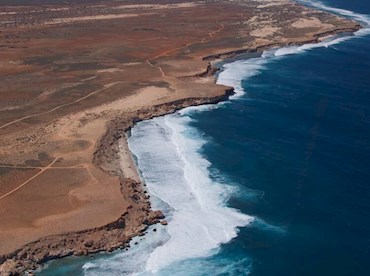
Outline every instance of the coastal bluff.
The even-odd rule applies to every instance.
[[[141,180],[127,144],[127,133],[136,122],[171,113],[183,107],[226,101],[233,92],[233,88],[215,84],[216,63],[242,55],[255,54],[271,48],[317,42],[335,35],[354,32],[362,27],[356,22],[286,0],[226,1],[219,0],[209,1],[130,0],[114,1],[105,0],[73,1],[51,0],[13,0],[0,3],[0,229],[0,275],[19,275],[40,268],[49,260],[74,255],[78,256],[127,247],[133,237],[144,234],[149,226],[157,223],[168,224],[160,210],[152,210],[149,196]]]

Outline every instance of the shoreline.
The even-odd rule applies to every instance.
[[[123,176],[122,169],[119,161],[121,152],[119,144],[122,139],[124,143],[127,143],[126,133],[138,122],[170,114],[187,107],[209,104],[215,104],[229,100],[229,97],[234,94],[234,88],[231,87],[224,90],[224,95],[217,96],[212,98],[188,98],[162,104],[137,113],[131,120],[117,118],[109,122],[104,135],[100,140],[99,145],[94,154],[94,158],[93,163],[102,170],[111,175],[118,176],[120,180],[121,190],[122,195],[127,194],[132,198],[137,198],[136,202],[141,202],[140,208],[145,208],[145,212],[147,216],[146,223],[142,225],[138,232],[128,236],[122,234],[119,230],[124,228],[128,213],[124,213],[115,221],[101,227],[81,231],[46,237],[34,242],[28,244],[21,249],[4,257],[0,257],[0,261],[7,260],[15,258],[23,263],[22,271],[34,271],[41,268],[49,261],[63,258],[69,256],[85,256],[91,254],[102,252],[110,252],[128,247],[130,242],[133,237],[143,235],[149,226],[158,223],[167,224],[165,218],[160,210],[155,211],[151,210],[151,204],[141,181],[134,180]],[[243,49],[226,53],[222,53],[212,58],[212,60],[227,62],[227,59],[234,58],[242,54],[261,52],[275,47],[298,46],[313,43],[319,43],[321,37],[328,37],[327,32],[321,35],[318,35],[316,39],[301,43],[281,45],[264,45],[251,49]],[[196,77],[206,77],[213,76],[221,69],[215,68],[210,63],[205,71]],[[40,252],[32,257],[35,257],[31,262],[24,254],[28,251]],[[331,33],[332,36],[349,32],[346,28],[344,31],[338,30]],[[56,254],[49,254],[52,252],[47,252],[49,247],[56,249]],[[102,239],[91,239],[91,236],[100,236],[105,237]],[[128,152],[133,163],[136,166],[131,152]],[[72,242],[73,246],[69,248],[64,245]],[[62,244],[62,248],[55,248],[58,244]],[[360,29],[353,29],[353,33]],[[106,239],[112,241],[107,244]],[[133,169],[138,171],[137,166]],[[209,60],[210,56],[204,58]]]
[[[227,100],[233,93],[233,88],[228,88],[223,95],[211,98],[189,98],[159,105],[144,111],[132,117],[132,120],[128,122],[126,118],[122,119],[118,118],[108,123],[105,134],[101,139],[98,147],[94,154],[94,158],[93,163],[105,172],[119,178],[121,189],[121,195],[133,203],[127,212],[123,214],[116,220],[101,227],[57,235],[49,236],[30,243],[12,253],[0,257],[1,269],[9,272],[8,266],[17,275],[27,271],[33,273],[37,270],[42,268],[45,263],[49,261],[69,256],[80,256],[103,252],[110,252],[128,247],[130,242],[133,237],[144,235],[149,226],[155,224],[160,223],[166,226],[167,223],[163,214],[160,210],[152,211],[150,201],[141,181],[123,177],[120,161],[120,143],[123,139],[127,144],[126,133],[138,122],[173,113],[185,107],[209,104],[215,104]],[[136,229],[132,229],[131,235],[127,235],[121,230],[125,229],[125,221],[128,220],[130,215],[134,216],[139,209],[141,218]],[[129,157],[134,165],[135,163],[130,152]],[[13,268],[15,263],[17,263],[17,268]],[[132,214],[129,210],[134,210]],[[49,251],[51,247],[54,251]],[[137,167],[133,168],[137,171]]]
[[[171,114],[188,107],[205,105],[209,104],[213,105],[222,102],[228,101],[230,96],[234,95],[234,88],[232,87],[225,90],[225,94],[226,95],[212,98],[196,99],[185,99],[170,103],[163,104],[163,106],[154,107],[154,112],[153,110],[149,113],[144,113],[141,117],[140,115],[132,121],[132,124],[125,126],[128,121],[117,119],[111,122],[107,132],[107,140],[102,144],[106,145],[106,142],[111,146],[113,141],[115,149],[113,148],[114,152],[118,148],[120,139],[124,139],[124,142],[127,143],[127,135],[121,136],[121,132],[127,134],[135,125],[136,123]],[[257,47],[256,49],[244,49],[230,53],[219,54],[222,58],[221,62],[227,63],[227,60],[232,58],[236,58],[240,55],[246,53],[262,53],[267,50],[277,47],[296,46],[301,46],[307,44],[321,42],[320,38],[323,37],[326,39],[334,37],[337,34],[349,33],[349,29],[342,32],[339,30],[338,32],[334,32],[329,34],[325,33],[317,37],[317,40],[294,44],[266,46]],[[222,69],[213,67],[209,65],[206,71],[198,76],[200,77],[213,76]],[[132,152],[128,152],[131,158],[137,172],[139,169],[134,161]],[[167,220],[162,220],[152,224],[161,223],[167,224]],[[112,148],[106,148],[101,150],[104,153],[113,149]],[[112,249],[105,252],[110,252],[121,248],[110,248]],[[100,160],[96,160],[98,166],[101,166]],[[146,190],[142,187],[144,183],[140,183],[143,192]],[[119,155],[114,159],[119,161]],[[131,239],[131,238],[127,242],[127,246]],[[121,153],[118,149],[117,154]],[[121,169],[117,167],[117,171]],[[353,33],[358,30],[353,30]],[[227,55],[227,58],[223,57]],[[139,237],[142,234],[138,234]],[[160,214],[162,214],[160,210]]]
[[[235,88],[227,87],[217,96],[193,98],[185,98],[147,107],[132,113],[130,117],[113,119],[109,121],[93,155],[93,164],[106,173],[119,179],[121,195],[132,203],[131,208],[120,216],[117,220],[100,227],[57,235],[49,236],[27,244],[20,249],[0,258],[1,269],[4,269],[3,264],[10,260],[9,267],[17,263],[14,274],[41,268],[48,261],[73,255],[78,256],[102,252],[108,252],[127,247],[129,242],[133,237],[144,234],[149,226],[161,222],[166,225],[163,214],[159,211],[151,210],[150,200],[139,178],[135,179],[128,178],[122,167],[120,154],[122,149],[120,143],[127,143],[127,132],[138,122],[173,113],[186,107],[208,104],[215,104],[228,100]],[[299,42],[266,44],[252,48],[247,48],[203,57],[204,62],[209,60],[209,64],[204,72],[189,77],[195,78],[210,77],[215,81],[215,75],[220,69],[213,66],[213,62],[225,62],[229,59],[248,53],[261,53],[266,50],[277,47],[296,46],[313,43],[320,43],[320,39],[346,33],[354,33],[363,27],[359,24],[353,28],[339,28],[329,32],[315,35],[315,39]],[[139,209],[140,221],[136,223],[136,227],[131,227],[129,234],[123,231],[126,227],[126,221],[132,216],[136,216]],[[127,151],[129,161],[136,166],[131,153]],[[138,168],[129,168],[137,172]],[[30,255],[30,251],[35,253]]]
[[[308,44],[314,44],[322,42],[322,41],[336,36],[337,35],[349,34],[354,35],[355,32],[364,27],[360,24],[357,25],[358,29],[352,28],[339,28],[335,30],[326,32],[319,34],[315,35],[315,39],[305,41],[301,42],[281,43],[275,43],[258,46],[254,48],[250,49],[242,49],[214,55],[210,55],[203,58],[203,60],[211,61],[217,59],[221,59],[222,62],[228,59],[234,58],[240,55],[247,54],[258,53],[262,53],[267,50],[275,48],[287,47],[292,46],[300,46]]]

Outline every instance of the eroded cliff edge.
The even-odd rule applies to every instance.
[[[16,26],[7,26],[8,47],[3,56],[4,60],[10,59],[9,67],[0,69],[0,74],[7,74],[2,92],[29,87],[31,77],[41,80],[41,84],[35,84],[41,92],[35,95],[33,90],[28,93],[37,99],[24,103],[24,99],[8,100],[0,112],[5,112],[0,128],[3,143],[0,147],[2,188],[0,198],[0,216],[3,222],[0,226],[1,273],[15,275],[38,267],[49,260],[71,255],[82,255],[125,247],[133,236],[144,234],[148,226],[163,219],[161,211],[151,211],[149,198],[133,167],[130,154],[125,147],[125,133],[135,122],[166,114],[187,106],[224,101],[232,92],[232,88],[216,85],[214,75],[216,70],[210,62],[216,59],[227,59],[244,53],[257,52],[273,47],[318,42],[322,37],[345,32],[353,32],[360,28],[359,24],[325,13],[309,9],[287,1],[274,1],[273,5],[265,1],[237,2],[232,4],[221,2],[192,2],[164,5],[148,4],[140,8],[106,4],[104,17],[99,16],[99,12],[91,8],[85,17],[76,19],[74,7],[69,15],[58,15],[59,6],[56,12],[45,6],[40,13],[45,15],[28,32],[38,37],[27,44],[30,50],[42,51],[44,42],[61,44],[77,56],[63,51],[31,57],[22,41],[28,11],[8,7],[8,17],[22,11],[24,20]],[[98,31],[90,45],[85,45],[91,35],[85,24],[94,20]],[[134,41],[131,46],[123,45],[127,51],[121,54],[117,49],[123,38]],[[122,20],[129,27],[127,33],[121,33]],[[177,37],[177,32],[187,27],[184,38]],[[57,37],[60,32],[76,38]],[[192,24],[183,24],[193,15]],[[173,26],[168,30],[168,20],[172,20]],[[211,7],[214,12],[214,18],[208,14]],[[18,84],[11,84],[12,80],[19,80]],[[79,13],[85,10],[77,5]],[[163,16],[167,17],[166,21],[159,21]],[[53,77],[53,82],[43,79]],[[85,38],[81,31],[87,32]]]

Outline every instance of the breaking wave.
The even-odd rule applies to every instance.
[[[253,223],[272,231],[285,232],[278,228],[272,228],[262,220],[241,213],[237,210],[226,206],[227,198],[237,189],[210,174],[211,163],[201,154],[202,147],[210,141],[189,124],[193,122],[190,113],[208,110],[209,106],[187,108],[173,114],[138,123],[132,130],[128,145],[136,158],[142,176],[152,197],[152,208],[164,210],[168,221],[168,226],[152,226],[145,237],[137,237],[131,243],[131,248],[109,257],[85,264],[83,268],[86,275],[123,275],[127,274],[144,275],[156,274],[161,275],[191,275],[192,270],[197,275],[211,275],[215,270],[226,269],[225,273],[249,266],[249,260],[228,261],[224,264],[214,262],[208,258],[218,252],[220,245],[228,242],[237,236],[238,228]],[[302,53],[318,47],[329,47],[349,39],[370,33],[370,21],[368,16],[341,9],[328,7],[321,3],[302,0],[299,2],[362,22],[365,27],[351,36],[336,37],[314,44],[286,47],[265,51],[260,57],[236,61],[223,65],[217,83],[234,87],[236,94],[230,99],[236,99],[247,93],[242,86],[242,81],[259,74],[265,67],[267,63],[285,56]]]

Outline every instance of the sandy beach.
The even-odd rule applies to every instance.
[[[215,63],[241,54],[259,52],[272,47],[319,42],[324,37],[357,30],[361,27],[355,22],[283,0],[271,2],[262,0],[248,3],[223,1],[181,2],[172,5],[164,1],[157,5],[136,3],[128,6],[108,1],[93,1],[89,4],[42,6],[1,6],[0,21],[1,30],[0,75],[2,79],[0,89],[0,137],[0,271],[2,275],[16,275],[39,268],[48,260],[73,255],[85,255],[101,251],[110,251],[127,246],[132,237],[144,234],[149,225],[166,222],[160,210],[153,210],[127,146],[126,133],[136,122],[173,112],[183,107],[225,101],[232,94],[233,88],[215,84]]]

